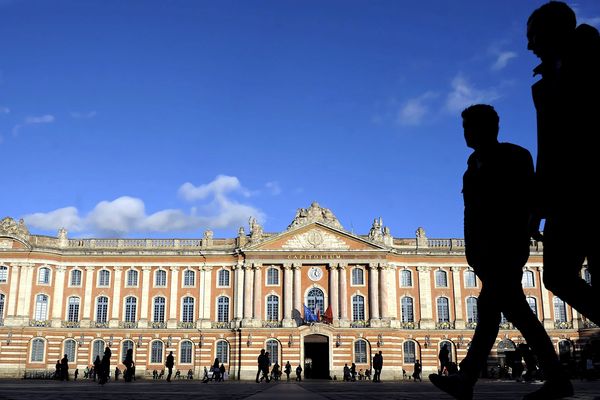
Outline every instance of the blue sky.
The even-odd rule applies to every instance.
[[[234,237],[251,215],[258,217],[267,232],[284,231],[298,209],[316,201],[333,211],[346,229],[367,234],[374,218],[381,216],[395,237],[413,237],[417,227],[423,226],[429,237],[462,237],[461,181],[469,152],[462,135],[460,111],[471,103],[488,102],[495,106],[501,117],[500,140],[520,144],[535,153],[535,115],[529,92],[537,59],[526,50],[525,23],[531,12],[545,1],[530,0],[470,1],[422,0],[418,2],[384,0],[276,1],[38,1],[0,0],[0,169],[2,173],[1,215],[25,219],[32,233],[55,235],[58,228],[67,227],[70,237],[200,237],[206,228],[214,229],[216,237]],[[580,20],[600,27],[600,1],[580,0],[572,4]]]

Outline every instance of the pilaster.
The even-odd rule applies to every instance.
[[[431,282],[431,278],[430,274],[431,268],[426,266],[417,267],[419,283],[419,293],[420,315],[421,317],[419,325],[421,329],[435,329],[435,323],[433,319],[432,299]]]
[[[460,282],[462,268],[456,266],[451,267],[453,281],[454,299],[454,303],[455,307],[454,311],[455,319],[455,329],[465,329],[465,322],[463,310],[462,291]]]

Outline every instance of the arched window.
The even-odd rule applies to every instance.
[[[352,317],[354,321],[361,321],[365,320],[365,306],[364,297],[360,295],[356,295],[352,297]]]
[[[404,356],[403,360],[404,364],[414,364],[416,360],[416,346],[414,341],[405,341],[403,345],[403,350]]]
[[[217,300],[217,316],[218,322],[228,322],[229,320],[229,298],[225,296],[220,296]]]
[[[76,353],[76,344],[75,340],[71,339],[67,339],[64,343],[63,354],[66,354],[69,362],[73,362],[75,361]]]
[[[81,286],[82,273],[81,270],[77,269],[73,269],[71,272],[70,281],[70,285],[73,286]]]
[[[104,269],[99,271],[98,276],[98,286],[104,287],[108,287],[110,284],[110,271]]]
[[[132,286],[134,287],[138,285],[138,271],[134,269],[131,269],[127,271],[127,286]]]
[[[194,322],[194,298],[188,296],[183,298],[182,307],[182,322],[184,322],[189,323]]]
[[[165,320],[165,307],[166,301],[164,297],[157,297],[155,298],[154,299],[154,305],[153,322],[164,322]]]
[[[477,298],[473,297],[468,297],[466,301],[467,311],[467,322],[472,323],[478,323],[478,319]]]
[[[229,346],[227,342],[223,340],[216,342],[216,358],[218,358],[221,363],[228,363],[229,350]]]
[[[538,316],[537,307],[537,302],[535,298],[533,297],[528,296],[526,299],[527,299],[527,302],[533,313],[537,316]]]
[[[352,285],[364,285],[364,272],[362,268],[356,267],[352,269]]]
[[[131,340],[125,340],[122,342],[122,346],[121,363],[123,363],[124,362],[127,354],[127,351],[130,349],[134,349],[134,342]]]
[[[6,283],[8,279],[8,268],[5,266],[0,266],[0,283]]]
[[[125,298],[125,322],[136,322],[137,312],[137,300],[134,296],[130,296]]]
[[[267,318],[265,318],[269,321],[278,321],[279,319],[279,297],[275,295],[269,295],[267,298]]]
[[[400,275],[401,288],[402,287],[412,287],[412,274],[410,270],[404,269],[406,270],[401,270]]]
[[[155,272],[155,286],[159,287],[163,287],[167,285],[167,274],[165,270],[160,269]]]
[[[448,351],[448,359],[451,363],[453,360],[453,350],[452,343],[449,341],[445,340],[445,341],[440,342],[440,349],[444,348],[445,346]]]
[[[79,315],[80,301],[79,297],[76,297],[72,296],[74,297],[69,297],[68,302],[68,306],[67,321],[71,322],[75,322],[79,321]]]
[[[354,357],[355,363],[367,363],[367,343],[364,339],[360,339],[354,342]]]
[[[267,285],[279,285],[279,270],[276,268],[271,267],[267,271]]]
[[[555,321],[558,322],[567,322],[566,306],[564,302],[558,297],[554,297],[554,311]]]
[[[533,272],[529,270],[525,270],[523,273],[522,278],[522,286],[526,288],[529,288],[534,287],[534,274]]]
[[[473,270],[468,270],[464,272],[464,275],[465,287],[470,288],[475,288],[476,286],[476,276]]]
[[[4,316],[4,312],[5,296],[4,294],[0,293],[0,326],[3,326]]]
[[[184,273],[184,279],[183,286],[191,287],[195,285],[195,272],[192,270],[185,270]]]
[[[225,269],[222,269],[218,271],[218,286],[221,287],[228,287],[230,284],[229,275],[229,271]]]
[[[437,270],[436,272],[435,270],[435,277],[436,287],[448,287],[447,274],[445,271],[441,270]]]
[[[450,320],[449,309],[449,303],[448,298],[444,297],[439,297],[437,300],[437,312],[438,322],[449,322]]]
[[[307,306],[316,316],[317,310],[324,311],[324,295],[323,291],[318,288],[313,288],[308,291],[307,297]]]
[[[192,362],[192,352],[193,346],[192,342],[191,342],[187,340],[180,342],[180,354],[179,363],[182,364],[191,364]]]
[[[41,284],[49,284],[50,282],[50,269],[46,267],[43,267],[39,269],[38,279],[38,283]]]
[[[36,296],[36,302],[34,318],[39,321],[47,320],[48,310],[48,296],[44,294],[40,294]]]
[[[413,299],[410,297],[406,296],[401,299],[401,309],[402,313],[401,318],[402,318],[402,322],[414,322],[414,316]]]
[[[591,275],[588,268],[584,268],[583,271],[583,278],[590,286],[592,283]],[[1,283],[1,279],[0,281]]]
[[[151,358],[150,362],[154,364],[158,364],[162,363],[163,355],[163,344],[162,342],[157,340],[158,341],[153,341],[151,344]]]
[[[45,342],[43,339],[37,338],[32,340],[31,349],[31,362],[43,362],[44,360],[45,346]]]
[[[108,297],[104,296],[101,296],[97,298],[96,312],[96,321],[99,323],[104,323],[108,322]]]
[[[92,364],[98,355],[102,360],[104,354],[105,348],[105,342],[102,340],[97,340],[93,342],[92,349]]]
[[[559,359],[563,362],[568,363],[572,357],[572,346],[570,341],[568,340],[562,340],[558,342],[559,354]]]
[[[269,359],[271,364],[279,363],[279,343],[277,340],[271,339],[266,342],[266,350],[269,354]]]

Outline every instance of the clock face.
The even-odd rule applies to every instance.
[[[308,271],[308,275],[311,280],[316,281],[320,280],[322,278],[323,274],[323,272],[321,268],[317,267],[311,267]]]

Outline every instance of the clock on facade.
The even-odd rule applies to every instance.
[[[317,281],[321,279],[323,275],[323,272],[321,268],[312,266],[308,271],[308,274],[309,278],[313,281]]]

